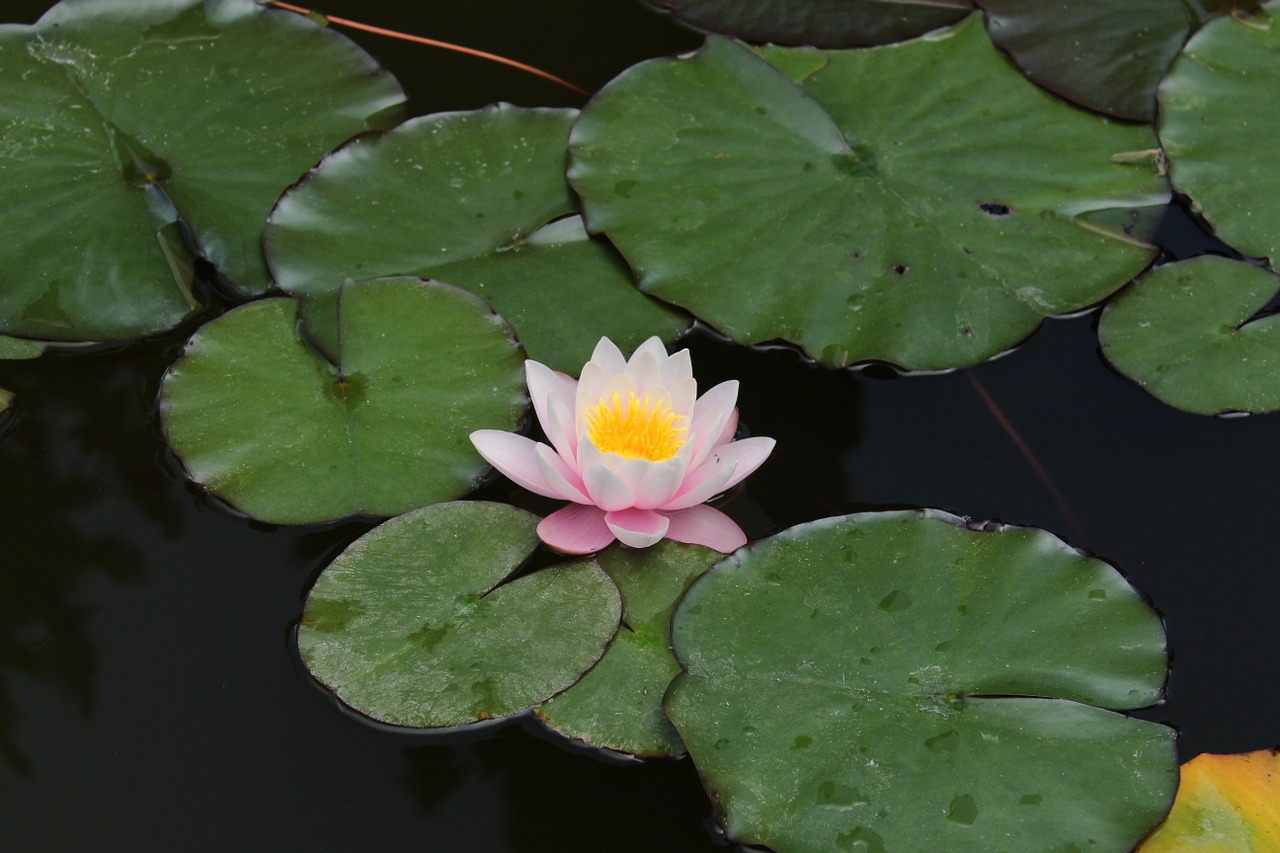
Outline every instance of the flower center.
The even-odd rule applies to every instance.
[[[664,401],[651,402],[648,395],[638,398],[632,392],[625,406],[618,393],[614,392],[610,398],[603,398],[584,415],[588,438],[597,449],[604,453],[613,452],[627,459],[640,458],[652,461],[661,461],[673,457],[686,440],[686,429],[681,423],[686,419],[675,414],[669,404]]]

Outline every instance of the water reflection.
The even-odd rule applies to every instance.
[[[407,767],[403,781],[433,823],[448,816],[447,826],[470,826],[465,835],[432,837],[432,851],[510,851],[514,853],[541,853],[545,851],[598,851],[606,838],[608,849],[621,852],[650,853],[655,850],[738,849],[715,831],[708,801],[690,760],[627,761],[621,768],[617,759],[595,759],[592,751],[575,747],[527,717],[496,728],[433,737],[426,743],[402,751]],[[475,817],[460,822],[459,815]]]
[[[0,599],[0,754],[10,768],[26,776],[38,771],[15,740],[23,710],[22,691],[29,686],[68,693],[78,712],[87,719],[93,712],[93,683],[98,667],[89,626],[96,609],[87,587],[94,577],[116,584],[137,584],[148,574],[135,529],[172,538],[182,534],[181,510],[156,496],[174,486],[155,462],[160,443],[147,424],[166,347],[156,344],[99,353],[48,353],[37,361],[0,363],[0,383],[18,394],[0,440],[0,516],[4,521],[6,557],[0,564],[0,580],[6,591]]]

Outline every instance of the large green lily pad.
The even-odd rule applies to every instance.
[[[882,44],[903,40],[955,22],[973,8],[971,0],[801,0],[767,0],[745,3],[740,0],[648,0],[654,7],[671,12],[678,20],[698,29],[740,37],[748,40],[836,48]]]
[[[391,516],[425,504],[459,497],[470,491],[487,467],[468,441],[469,432],[480,428],[514,429],[526,409],[522,353],[505,322],[474,296],[451,286],[410,278],[351,284],[343,290],[341,355],[335,365],[318,354],[301,335],[295,300],[283,298],[260,301],[236,309],[200,328],[164,379],[160,410],[166,437],[194,480],[254,518],[275,523],[314,523],[358,513]]]
[[[1280,89],[1280,3],[1273,0],[1252,17],[1223,16],[1209,23],[1190,40],[1160,86],[1158,133],[1168,159],[1171,180],[1176,188],[1187,194],[1224,241],[1248,255],[1280,260],[1280,149],[1274,143],[1280,132],[1280,114],[1275,109],[1275,92]]]
[[[848,850],[1031,853],[1071,850],[1124,853],[1168,810],[1178,778],[1172,730],[1103,710],[1141,708],[1160,697],[1166,669],[1164,633],[1159,618],[1109,565],[1082,556],[1045,531],[1023,528],[969,529],[960,519],[934,511],[860,514],[805,524],[738,551],[694,583],[676,610],[673,627],[674,648],[686,671],[672,683],[665,704],[733,839],[783,852]]]
[[[361,138],[325,159],[304,181],[281,199],[266,230],[267,253],[281,287],[303,299],[306,325],[325,350],[335,346],[335,299],[343,280],[410,274],[447,281],[481,296],[512,324],[531,358],[575,375],[603,335],[629,350],[654,334],[671,341],[687,324],[687,320],[636,291],[625,264],[607,242],[587,236],[564,175],[568,131],[576,110],[523,109],[499,104],[476,112],[433,115],[411,121],[383,136]]]
[[[503,584],[505,578],[537,547],[536,517],[507,505],[473,502],[430,505],[387,522],[356,541],[322,572],[308,598],[297,637],[302,658],[313,674],[349,706],[378,720],[404,726],[427,727],[453,726],[509,715],[529,708],[573,684],[600,657],[619,624],[620,604],[617,589],[596,563],[584,560],[554,566]]]
[[[260,246],[261,228],[277,195],[333,146],[369,127],[385,125],[404,96],[396,82],[349,40],[302,17],[247,0],[148,0],[64,0],[33,26],[0,27],[0,206],[5,212],[5,239],[0,246],[0,330],[27,336],[69,340],[123,339],[168,329],[198,307],[179,219],[200,251],[235,285],[248,293],[262,293],[270,282]]]
[[[1118,117],[1147,123],[1154,118],[1156,87],[1196,22],[1187,4],[1173,0],[1065,0],[1051,4],[1038,0],[977,0],[987,14],[989,32],[996,45],[1009,52],[1028,78],[1076,103]]]
[[[1234,412],[1262,413],[1280,409],[1280,315],[1251,320],[1280,290],[1280,278],[1268,271],[1240,262],[1210,255],[1161,266],[1145,274],[1108,304],[1101,317],[1098,333],[1104,355],[1120,371],[1163,402],[1186,411],[1207,415]]]
[[[594,746],[644,756],[670,756],[684,753],[683,745],[661,707],[662,695],[680,668],[671,651],[670,621],[677,602],[691,581],[723,557],[719,552],[666,540],[646,549],[629,549],[615,545],[595,558],[619,588],[622,598],[622,626],[602,659],[580,681],[542,706],[537,714],[551,729]]]
[[[827,367],[878,359],[918,370],[975,364],[1020,342],[1047,316],[1078,309],[1103,299],[1144,267],[1155,251],[1123,230],[1131,211],[1167,200],[1167,186],[1155,169],[1155,142],[1149,128],[1123,126],[1077,111],[1025,81],[989,43],[978,15],[952,29],[892,47],[827,52],[773,47],[763,55],[803,84],[803,89],[741,45],[714,37],[693,57],[650,61],[625,72],[587,104],[571,136],[570,180],[582,196],[588,226],[609,236],[629,261],[643,290],[685,307],[738,342],[792,341]]]

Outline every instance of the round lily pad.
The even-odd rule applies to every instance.
[[[1280,260],[1280,154],[1273,142],[1280,132],[1280,115],[1274,108],[1275,93],[1280,87],[1280,23],[1276,18],[1280,3],[1273,0],[1252,16],[1223,16],[1209,23],[1191,38],[1159,87],[1159,138],[1168,158],[1170,177],[1175,187],[1188,195],[1224,241],[1248,255]]]
[[[1079,104],[1114,116],[1149,123],[1155,116],[1155,88],[1178,52],[1195,22],[1187,5],[1167,0],[1067,0],[1051,4],[1036,0],[977,0],[987,15],[989,32],[995,44],[1008,52],[1030,80]]]
[[[594,746],[643,756],[670,756],[684,753],[683,745],[661,707],[662,697],[671,680],[681,670],[671,651],[670,621],[677,602],[690,583],[724,555],[709,549],[665,540],[647,549],[628,549],[616,545],[598,554],[595,558],[619,588],[622,598],[622,626],[601,660],[580,681],[542,706],[537,714],[551,729]]]
[[[1265,412],[1280,410],[1280,315],[1250,319],[1272,299],[1280,287],[1280,278],[1271,272],[1240,262],[1214,256],[1205,256],[1165,265],[1146,273],[1109,303],[1101,317],[1098,333],[1104,355],[1120,371],[1166,404],[1194,413]]]
[[[953,23],[973,9],[971,0],[787,0],[767,0],[745,3],[740,0],[648,0],[654,7],[671,12],[679,21],[701,30],[736,36],[747,40],[837,48],[881,44],[898,41]]]
[[[387,516],[468,493],[487,467],[467,438],[477,428],[514,429],[526,410],[522,354],[507,325],[477,298],[452,286],[413,279],[396,279],[347,285],[341,298],[341,357],[333,364],[315,351],[301,333],[294,299],[267,299],[235,309],[199,329],[163,381],[160,410],[166,437],[194,480],[254,518],[273,523],[314,523],[358,513]]]
[[[536,517],[507,505],[473,502],[430,505],[387,522],[356,541],[322,572],[308,597],[297,636],[301,656],[313,675],[347,704],[374,719],[403,726],[445,727],[506,716],[532,707],[574,683],[599,658],[619,625],[620,605],[617,589],[596,563],[584,560],[559,565],[502,583],[537,545]]]
[[[384,126],[404,96],[396,82],[349,40],[300,16],[247,0],[150,0],[146,2],[63,0],[34,25],[0,28],[0,206],[6,213],[6,238],[0,246],[0,332],[64,340],[122,339],[167,330],[198,307],[180,221],[194,243],[231,283],[249,293],[263,293],[270,281],[260,247],[261,228],[278,194],[333,146],[371,126]]]
[[[889,850],[976,853],[1085,850],[1125,853],[1165,814],[1178,777],[1171,729],[1103,710],[1141,708],[1160,697],[1167,667],[1162,622],[1110,565],[1083,557],[1047,532],[1025,528],[970,529],[960,519],[934,511],[855,514],[802,525],[738,551],[694,583],[678,606],[673,623],[674,650],[686,669],[670,687],[665,704],[733,839],[787,853],[792,851]]]
[[[17,338],[0,335],[0,360],[23,360],[35,358],[41,355],[45,349],[45,342],[39,341]]]
[[[410,273],[452,283],[484,298],[512,324],[531,358],[575,375],[603,335],[627,349],[655,334],[669,341],[687,326],[687,319],[636,291],[626,265],[606,241],[588,237],[564,175],[568,132],[576,110],[523,109],[499,104],[476,112],[433,115],[411,121],[381,137],[362,137],[325,159],[303,182],[280,199],[265,233],[268,258],[282,288],[304,299],[304,319],[318,343],[328,351],[336,344],[335,300],[342,281]]]
[[[876,358],[916,370],[971,365],[1009,348],[1030,334],[1045,316],[1073,311],[1103,299],[1143,268],[1155,253],[1117,222],[1168,198],[1167,186],[1155,167],[1155,141],[1149,128],[1119,125],[1072,108],[1028,83],[991,45],[977,15],[954,28],[899,46],[819,53],[806,49],[767,48],[762,55],[787,71],[792,80],[739,44],[713,37],[696,56],[643,62],[613,81],[586,106],[572,133],[570,179],[582,197],[586,222],[621,248],[644,290],[686,308],[742,344],[788,339],[831,368]]]

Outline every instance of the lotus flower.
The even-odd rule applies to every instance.
[[[722,382],[698,398],[688,349],[669,356],[659,338],[647,339],[628,361],[608,338],[602,338],[577,381],[530,359],[525,366],[530,397],[551,446],[515,434],[496,430],[478,430],[469,436],[482,458],[517,484],[540,495],[573,502],[544,518],[537,528],[540,539],[558,552],[581,554],[599,551],[616,539],[633,548],[645,548],[665,538],[709,547],[726,554],[746,543],[745,534],[728,516],[704,503],[746,477],[766,459],[776,443],[770,438],[756,437],[735,441],[737,381]]]

